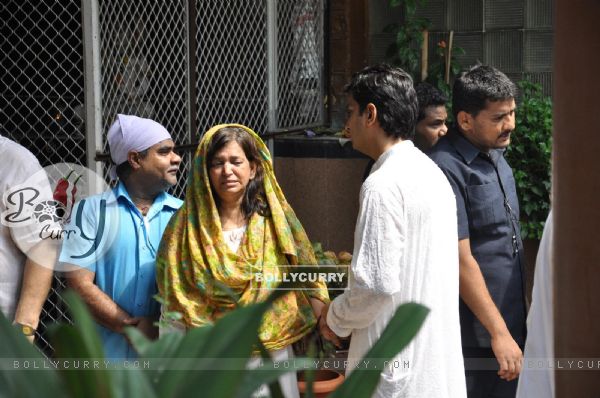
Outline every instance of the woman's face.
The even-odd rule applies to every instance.
[[[235,141],[230,141],[216,153],[209,165],[209,177],[213,188],[222,201],[229,202],[235,202],[241,200],[244,194],[249,181],[255,177],[256,171],[256,165],[248,160],[241,146]]]

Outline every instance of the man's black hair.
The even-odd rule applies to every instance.
[[[426,82],[419,82],[415,87],[416,92],[418,100],[419,111],[417,121],[417,123],[425,118],[426,114],[425,112],[427,108],[432,106],[435,107],[441,106],[445,106],[448,99],[446,95],[440,90],[430,84]]]
[[[373,66],[367,67],[353,75],[351,82],[345,87],[345,92],[352,96],[359,106],[360,115],[369,103],[374,104],[377,110],[377,118],[381,127],[388,136],[405,139],[412,139],[414,135],[414,127],[416,123],[418,112],[416,93],[413,86],[413,81],[409,74],[399,68],[392,67],[386,64],[380,64]]]
[[[516,98],[517,94],[517,90],[516,86],[505,74],[493,67],[484,65],[476,65],[456,79],[453,88],[453,94],[452,99],[454,116],[456,117],[460,111],[464,111],[476,117],[480,111],[486,108],[488,101],[494,102],[508,100]]]

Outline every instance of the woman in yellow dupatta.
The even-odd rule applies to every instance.
[[[257,289],[255,273],[277,272],[277,265],[300,265],[317,264],[310,242],[303,228],[283,194],[275,178],[269,152],[260,137],[247,127],[233,124],[215,126],[205,133],[195,155],[183,205],[172,218],[164,233],[157,257],[157,281],[161,297],[165,302],[164,311],[181,313],[183,327],[190,328],[211,324],[238,305],[244,305],[264,300],[270,293],[269,289]],[[266,348],[271,351],[290,349],[290,345],[304,336],[314,327],[325,303],[329,302],[326,286],[322,283],[307,283],[307,289],[293,291],[276,301],[264,317],[258,335]],[[319,325],[320,331],[327,327],[322,320]]]

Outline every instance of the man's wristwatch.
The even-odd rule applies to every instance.
[[[34,336],[36,331],[36,329],[31,326],[23,324],[17,323],[15,325],[20,328],[21,332],[26,336]]]

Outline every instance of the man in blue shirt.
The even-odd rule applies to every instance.
[[[119,115],[107,134],[112,159],[116,166],[113,176],[119,176],[118,184],[112,190],[80,201],[73,210],[69,230],[76,230],[77,234],[66,237],[60,257],[61,262],[73,265],[75,270],[68,273],[69,285],[85,300],[99,326],[106,357],[111,358],[136,358],[136,353],[127,341],[123,333],[124,326],[134,326],[149,338],[156,338],[158,332],[154,324],[159,315],[159,305],[153,297],[157,292],[155,273],[155,257],[163,232],[172,216],[183,203],[164,191],[177,182],[177,173],[181,159],[174,151],[174,143],[166,129],[154,121],[126,115]]]
[[[522,348],[524,344],[526,309],[524,294],[523,254],[519,223],[519,206],[512,171],[503,156],[515,126],[515,107],[516,87],[503,73],[491,67],[480,65],[471,69],[456,80],[453,89],[453,108],[455,124],[448,134],[439,141],[429,154],[446,175],[454,191],[457,203],[460,275],[460,310],[463,353],[465,359],[468,397],[514,397],[522,361]],[[480,362],[472,362],[467,358],[496,358],[500,371],[486,371],[469,366]]]

